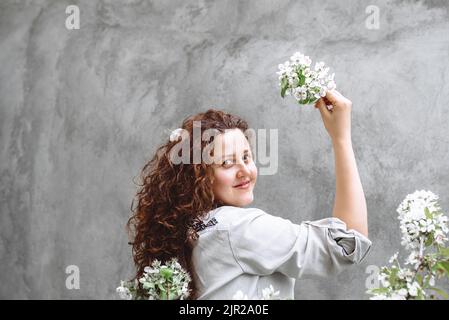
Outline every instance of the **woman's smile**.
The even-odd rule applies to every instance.
[[[249,180],[247,181],[242,183],[237,185],[238,186],[234,186],[234,188],[241,189],[248,189],[250,187],[250,183],[251,181]]]

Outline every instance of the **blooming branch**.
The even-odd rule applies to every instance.
[[[334,72],[329,76],[329,68],[325,66],[324,62],[317,62],[313,68],[311,66],[312,62],[309,56],[304,56],[301,52],[296,52],[290,59],[283,64],[278,65],[279,70],[277,73],[279,77],[279,86],[282,88],[280,94],[283,99],[286,95],[293,95],[299,104],[309,104],[313,103],[321,97],[325,96],[327,91],[335,89],[336,85],[334,81]]]
[[[405,261],[405,265],[411,265],[406,268],[401,268],[396,253],[390,260],[391,267],[382,267],[379,276],[381,287],[368,290],[369,294],[373,295],[370,299],[399,299],[403,300],[416,299],[430,299],[443,298],[448,299],[447,293],[443,290],[435,287],[435,280],[440,278],[449,276],[449,248],[443,246],[447,240],[448,229],[447,224],[448,219],[442,211],[438,203],[438,196],[429,191],[420,190],[408,195],[397,209],[399,216],[402,238],[401,243],[410,253]]]
[[[145,267],[143,276],[137,280],[133,281],[121,281],[120,285],[116,290],[122,299],[135,300],[147,299],[148,300],[173,300],[180,299],[182,300],[188,297],[190,293],[188,287],[191,278],[187,272],[181,267],[176,258],[172,258],[167,264],[163,264],[158,260],[154,260],[151,266]],[[139,290],[139,282],[144,291]]]

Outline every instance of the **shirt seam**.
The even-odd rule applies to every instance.
[[[229,242],[231,251],[234,258],[234,259],[239,266],[241,268],[242,272],[246,273],[246,272],[243,267],[239,261],[235,252],[236,251],[233,247],[232,241],[231,238],[231,233],[229,229],[225,231],[227,231],[228,237]]]

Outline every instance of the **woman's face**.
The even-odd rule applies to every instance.
[[[251,203],[254,197],[253,192],[257,177],[257,170],[248,141],[240,129],[232,129],[216,136],[214,142],[214,174],[213,191],[216,198],[226,205],[241,207],[245,206]]]

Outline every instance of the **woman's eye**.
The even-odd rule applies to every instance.
[[[224,166],[231,166],[233,163],[233,161],[229,159],[225,160],[222,164]]]
[[[228,159],[224,161],[223,160],[222,166],[229,168],[236,162],[232,161],[234,160]],[[246,154],[245,156],[244,154],[242,158],[245,163],[249,162],[249,161],[251,157],[250,155]]]

